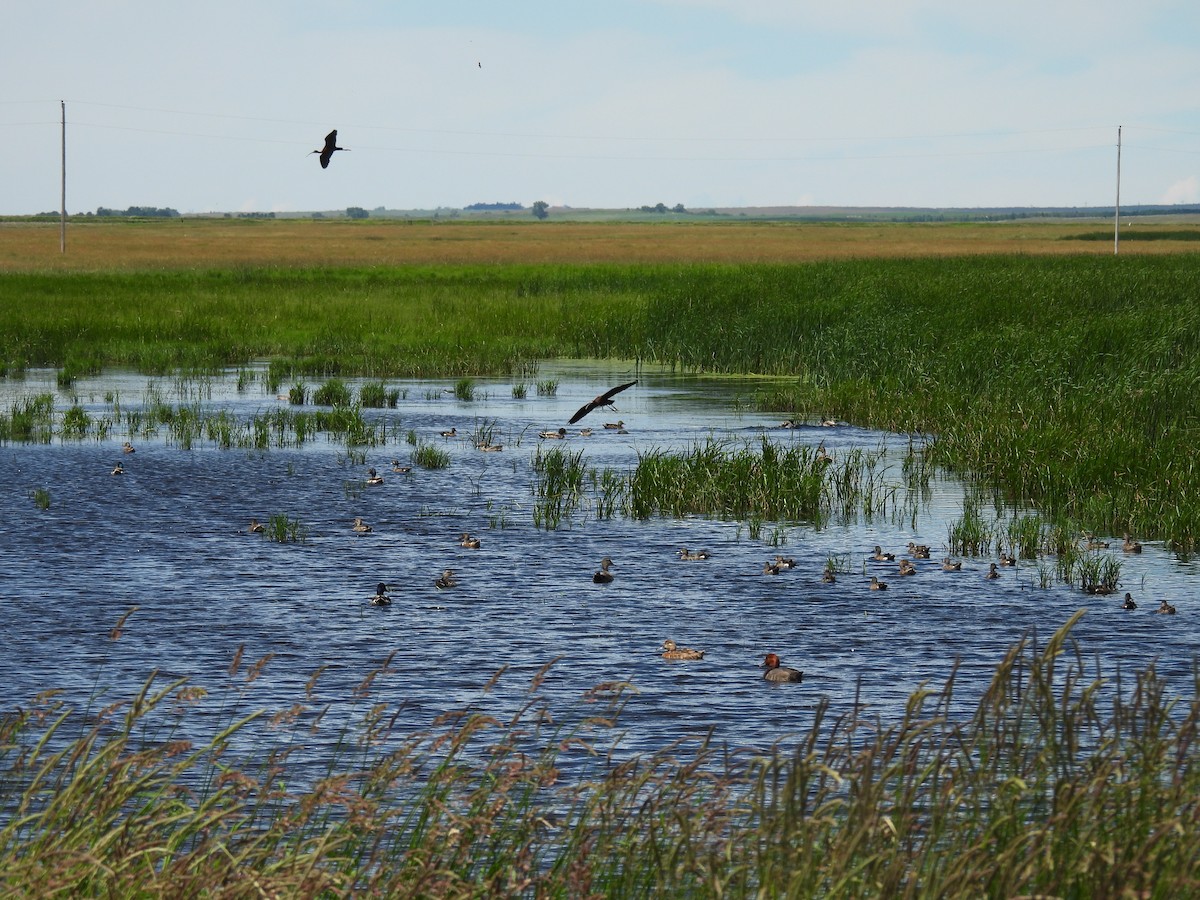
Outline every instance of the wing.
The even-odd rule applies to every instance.
[[[331,153],[336,146],[337,136],[337,130],[335,129],[325,137],[324,153],[328,154]]]
[[[611,389],[596,399],[599,401],[611,401],[612,397],[628,388],[637,384],[636,380],[620,385]],[[606,405],[606,403],[598,404],[599,405]]]
[[[599,407],[610,405],[612,397],[618,393],[636,384],[636,380],[617,386],[602,394],[585,404],[571,417],[568,424],[574,424],[593,410]]]

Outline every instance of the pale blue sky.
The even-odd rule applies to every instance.
[[[474,202],[519,201],[616,208],[661,202],[693,208],[796,205],[910,206],[1111,205],[1116,187],[1116,127],[1123,124],[1122,203],[1200,202],[1200,5],[1191,2],[1048,0],[982,4],[928,0],[653,0],[466,2],[223,0],[186,4],[144,0],[4,0],[0,42],[0,214],[57,209],[59,192],[59,99],[68,101],[68,210],[167,205],[183,211],[458,207]],[[324,172],[309,151],[335,126],[345,148]]]

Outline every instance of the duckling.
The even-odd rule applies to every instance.
[[[711,558],[711,554],[706,550],[702,550],[693,552],[684,546],[678,552],[679,559],[685,561],[691,561],[706,560]]]
[[[368,469],[368,477],[366,481],[366,485],[378,485],[383,484],[384,480],[382,476],[378,475],[376,469],[372,467]]]
[[[134,447],[130,441],[126,441],[123,445],[123,453],[132,453],[136,452]]]
[[[444,430],[440,432],[441,436],[445,438],[455,437],[457,433],[456,427],[452,427],[452,428],[448,430]]]
[[[1124,540],[1122,548],[1125,553],[1141,553],[1143,548],[1141,543],[1132,539],[1129,533],[1125,533]]]
[[[110,475],[122,475],[126,473],[123,467],[122,463],[118,462],[112,470],[111,469]]]
[[[434,580],[435,586],[439,589],[446,589],[456,587],[458,583],[452,569],[445,569],[440,577]]]
[[[1128,610],[1133,610],[1137,609],[1137,605],[1130,593],[1126,592],[1122,608]]]
[[[961,560],[952,562],[950,557],[945,557],[942,564],[942,569],[945,571],[961,571],[963,564]]]
[[[255,518],[252,517],[246,531],[250,533],[263,533],[266,527]]]
[[[1167,602],[1165,598],[1161,601],[1157,613],[1162,614],[1176,614],[1176,608]]]
[[[836,576],[833,569],[826,567],[822,573],[822,583],[832,584],[836,583]]]
[[[600,570],[595,572],[592,578],[593,582],[599,584],[613,582],[614,576],[609,570],[613,563],[610,557],[606,556],[601,561],[600,566]]]
[[[999,565],[1007,567],[1017,565],[1017,558],[1002,551],[1000,555]]]
[[[409,474],[412,470],[412,466],[408,466],[402,465],[398,459],[392,459],[392,471],[401,474]]]
[[[930,547],[927,545],[919,545],[909,541],[907,547],[911,555],[919,559],[930,559]]]
[[[872,590],[886,590],[888,587],[887,583],[878,580],[877,576],[872,576],[870,580],[869,589]]]
[[[987,579],[999,579],[1001,576],[997,568],[997,564],[993,562],[989,564],[989,571],[983,576]]]
[[[911,576],[916,575],[917,571],[914,563],[907,559],[902,559],[900,562],[898,575],[903,576]]]
[[[663,641],[661,657],[665,659],[678,660],[699,660],[704,658],[705,651],[682,647],[678,647],[676,643],[670,639]]]
[[[882,551],[880,545],[875,545],[873,559],[877,561],[895,561],[895,553],[886,553]]]
[[[481,542],[479,538],[473,537],[467,532],[463,532],[460,536],[460,547],[472,549],[479,549],[481,546]]]
[[[764,660],[763,666],[766,670],[763,675],[764,680],[779,683],[790,682],[797,683],[802,681],[803,672],[793,668],[782,666],[779,656],[774,653],[768,653]]]
[[[620,430],[624,428],[624,424],[623,420],[619,420],[615,423],[604,423],[604,428],[611,430]]]
[[[386,606],[391,605],[392,601],[388,595],[387,597],[388,587],[386,583],[380,582],[377,586],[376,594],[368,600],[372,605],[381,606]]]
[[[353,531],[360,533],[368,533],[372,531],[372,526],[364,522],[364,520],[360,517],[355,517],[352,527]]]
[[[561,427],[556,431],[543,431],[539,432],[539,437],[543,439],[564,439],[567,434],[565,427]]]

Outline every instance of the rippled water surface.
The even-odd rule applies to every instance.
[[[358,709],[354,687],[393,653],[390,669],[371,697],[401,707],[401,729],[428,727],[439,714],[466,706],[509,714],[524,702],[532,675],[556,658],[541,689],[554,707],[579,708],[585,691],[601,682],[627,680],[636,688],[622,720],[630,750],[658,749],[671,737],[708,731],[732,746],[760,746],[808,727],[817,701],[828,697],[836,713],[850,708],[860,681],[863,700],[887,719],[899,717],[905,696],[927,681],[939,686],[960,659],[956,696],[970,709],[1008,648],[1032,628],[1044,639],[1081,606],[1089,610],[1074,634],[1110,674],[1156,663],[1177,691],[1188,692],[1196,642],[1194,568],[1155,545],[1122,560],[1122,591],[1132,591],[1141,609],[1124,612],[1117,597],[1091,597],[1062,584],[1041,588],[1035,562],[984,580],[988,559],[967,559],[962,573],[941,572],[939,562],[951,522],[962,514],[963,488],[939,479],[918,506],[906,505],[899,465],[910,440],[847,426],[779,429],[779,419],[742,408],[760,381],[679,375],[620,364],[560,361],[544,364],[522,400],[512,398],[512,381],[476,379],[474,401],[455,399],[452,381],[389,382],[403,393],[397,408],[367,412],[389,424],[387,444],[357,453],[322,437],[294,449],[222,450],[202,440],[185,449],[157,434],[132,434],[116,420],[105,439],[0,446],[5,556],[0,681],[6,708],[54,686],[83,703],[96,692],[125,697],[154,670],[205,685],[221,684],[240,645],[249,661],[274,653],[255,686],[255,704],[280,709],[302,699],[306,680],[324,665],[316,695],[336,715]],[[814,525],[684,519],[600,520],[586,507],[554,531],[535,528],[532,461],[541,430],[559,428],[579,405],[612,385],[636,377],[640,383],[618,397],[619,412],[597,410],[578,425],[596,429],[590,438],[573,432],[559,446],[583,453],[586,466],[628,473],[646,450],[685,450],[705,440],[824,444],[830,453],[885,448],[898,491],[894,514]],[[287,405],[256,382],[238,392],[235,376],[200,382],[108,374],[76,383],[74,394],[91,415],[115,418],[111,396],[126,411],[155,398],[243,417]],[[914,578],[896,578],[895,565],[867,560],[875,543],[900,554],[910,540],[936,547]],[[24,395],[54,392],[59,413],[72,403],[47,374],[0,382],[0,409]],[[308,539],[283,545],[246,532],[248,520],[275,514],[300,521]],[[410,461],[409,432],[450,454],[449,467],[393,474],[391,460]],[[767,651],[805,672],[802,685],[767,685],[758,667]],[[667,662],[658,655],[665,637],[707,651],[701,662]],[[492,426],[503,452],[480,453],[468,439],[483,423]],[[851,571],[829,586],[819,576],[830,555],[846,559]],[[776,553],[795,558],[797,568],[774,577],[757,574]],[[597,586],[590,578],[605,554],[614,560],[615,581]],[[393,585],[391,608],[366,603],[379,580]],[[682,546],[711,551],[711,560],[681,563],[675,553]],[[433,580],[446,567],[458,573],[458,588],[438,591]],[[479,551],[457,546],[464,530],[482,538]],[[558,380],[554,396],[537,396],[535,380]],[[118,641],[108,634],[122,615],[136,605]],[[1176,617],[1153,613],[1163,596],[1179,608]],[[890,581],[886,593],[866,590],[872,573]],[[371,465],[385,476],[382,486],[362,486]],[[374,526],[367,536],[350,531],[355,515]],[[30,496],[47,489],[51,506],[42,510]],[[484,687],[502,665],[508,672],[486,692]],[[620,417],[627,433],[600,428]],[[121,455],[124,439],[134,440],[136,453]]]

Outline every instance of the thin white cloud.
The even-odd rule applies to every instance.
[[[1193,175],[1175,182],[1164,193],[1159,202],[1167,204],[1190,204],[1200,202],[1200,179]]]

